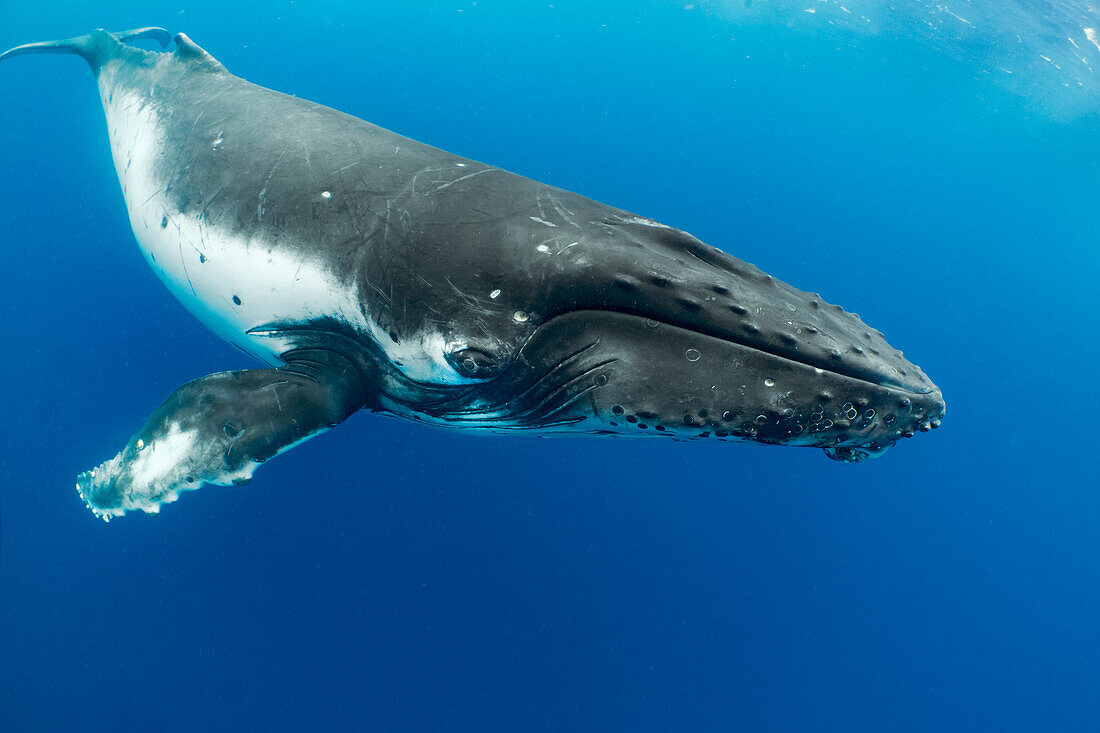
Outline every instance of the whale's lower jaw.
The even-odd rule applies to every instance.
[[[539,328],[504,375],[480,387],[413,399],[404,396],[393,400],[394,410],[430,423],[498,432],[529,430],[547,434],[640,436],[684,440],[738,441],[823,448],[832,459],[851,461],[878,455],[900,439],[938,426],[945,408],[937,389],[919,393],[831,372],[756,349],[650,319],[609,311],[578,311],[555,318]]]

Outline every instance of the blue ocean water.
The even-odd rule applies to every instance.
[[[1100,507],[1092,444],[1100,271],[1097,237],[1100,137],[1095,10],[1066,2],[852,3],[554,1],[252,3],[66,2],[4,6],[0,46],[152,24],[187,33],[243,78],[330,105],[401,133],[683,228],[789,282],[856,311],[931,375],[948,400],[944,426],[857,466],[830,462],[817,450],[636,441],[469,436],[365,414],[262,467],[251,486],[195,491],[156,515],[97,522],[72,490],[75,475],[113,454],[175,386],[210,372],[255,365],[200,326],[151,275],[133,242],[108,149],[100,105],[88,69],[74,57],[19,58],[0,65],[0,339],[7,357],[0,399],[0,731],[441,730],[1095,730],[1100,722]]]

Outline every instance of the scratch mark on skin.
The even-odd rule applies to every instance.
[[[290,384],[289,380],[282,380],[263,387],[262,389],[272,391],[276,404],[280,413],[283,410],[277,388],[283,385]]]
[[[202,242],[203,246],[201,247],[195,245],[190,236],[184,231],[179,222],[173,219],[169,219],[175,224],[177,235],[181,244],[185,242],[194,251],[205,256],[205,242]],[[202,233],[201,228],[199,231],[201,239]]]
[[[437,187],[434,191],[437,193],[455,184],[485,173],[496,171],[498,169],[492,168],[486,168],[486,169],[474,172],[445,183]]]
[[[438,326],[444,326],[448,321],[445,313],[439,309],[429,304],[425,303],[423,305],[426,310],[434,315],[438,316],[438,319],[428,319],[428,322],[432,323]]]
[[[181,237],[178,243],[179,247],[179,253],[181,265],[193,295],[197,297],[197,293],[189,274],[182,248],[183,241]]]
[[[273,178],[277,169],[281,163],[286,153],[285,149],[280,151],[278,158],[275,161],[266,179],[262,190],[266,191],[268,186]]]
[[[557,225],[539,217],[531,216],[530,215],[529,219],[534,222],[542,224],[549,227],[557,227]]]
[[[371,281],[367,280],[366,283],[378,296],[382,301],[382,305],[380,310],[388,310],[392,305],[389,300],[389,298],[385,291],[378,285]]]
[[[449,277],[444,277],[445,281],[450,285],[456,295],[464,300],[469,305],[479,308],[483,307],[480,300],[468,294],[456,286]]]
[[[302,140],[302,149],[305,155],[305,164],[307,169],[311,171],[313,166],[312,159],[311,151],[307,141]]]
[[[422,169],[414,173],[410,181],[401,188],[400,194],[417,194],[419,190],[418,185],[420,177],[426,174],[437,174],[445,171],[450,173],[450,168],[445,168],[436,166]],[[425,196],[428,196],[440,189],[434,189],[430,190],[426,189],[421,194]],[[443,181],[433,180],[433,184],[443,183]]]
[[[542,205],[544,200],[548,200],[551,206],[561,219],[570,225],[576,227],[578,226],[574,220],[575,213],[564,206],[558,198],[552,193],[540,194],[539,201],[540,215],[544,216]]]
[[[390,219],[392,204],[391,200],[387,199],[386,204],[386,210],[385,215],[381,217],[383,232],[382,241],[380,245],[379,252],[386,251],[388,241],[389,233],[392,227],[390,223]]]
[[[207,201],[202,210],[200,216],[204,221],[206,218],[208,209],[214,202],[225,190],[227,186],[224,183]]]

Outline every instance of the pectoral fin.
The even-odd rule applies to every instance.
[[[309,355],[280,368],[216,373],[188,383],[176,390],[155,412],[119,454],[78,478],[77,488],[89,508],[105,519],[136,509],[155,514],[163,503],[176,500],[180,492],[196,489],[206,483],[225,485],[248,483],[259,464],[341,422],[365,404],[364,387],[357,371],[345,363]]]

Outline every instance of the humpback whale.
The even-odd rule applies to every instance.
[[[211,374],[183,385],[164,401],[117,455],[78,477],[77,489],[88,506],[104,520],[137,509],[152,512],[205,483],[225,485],[248,483],[259,464],[366,409],[434,425],[498,432],[521,430],[673,440],[743,442],[821,448],[832,459],[852,462],[880,454],[900,439],[939,426],[945,408],[941,392],[922,371],[857,317],[675,228],[412,140],[332,109],[243,81],[185,35],[146,27],[114,34],[101,30],[67,40],[31,44],[8,50],[0,59],[40,53],[78,54],[90,65],[98,84],[114,161],[133,231],[149,266],[186,308],[213,331],[260,361],[264,368]],[[155,40],[164,51],[147,51],[132,43]]]

